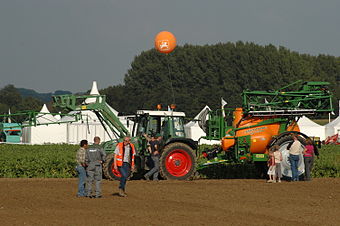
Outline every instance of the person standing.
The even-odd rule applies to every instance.
[[[159,171],[160,165],[159,161],[160,157],[160,143],[158,139],[160,136],[160,134],[157,134],[151,138],[146,137],[149,141],[150,147],[149,151],[150,151],[152,162],[153,160],[153,168],[147,173],[144,176],[146,180],[150,180],[150,178],[153,174],[153,180],[156,181],[158,180]]]
[[[76,161],[77,163],[76,170],[78,173],[78,177],[79,179],[78,184],[78,188],[77,197],[85,197],[86,195],[85,189],[86,177],[86,171],[85,156],[86,150],[88,147],[88,141],[86,140],[81,140],[80,144],[80,148],[78,150],[76,154]]]
[[[94,144],[90,146],[89,147],[86,151],[85,158],[85,162],[87,165],[87,176],[88,174],[87,184],[86,189],[87,187],[87,197],[94,198],[101,198],[102,196],[101,191],[102,169],[102,165],[105,160],[106,154],[102,147],[100,145],[100,138],[96,136],[95,138],[94,136]],[[95,196],[92,195],[92,187],[94,181],[95,183]]]
[[[115,150],[114,155],[114,168],[117,172],[119,169],[119,171],[121,175],[119,187],[119,191],[118,195],[122,197],[126,197],[127,195],[125,191],[126,183],[127,179],[130,175],[132,170],[133,172],[134,170],[135,146],[131,142],[131,137],[128,136],[124,137],[123,142],[118,143]]]
[[[273,153],[273,149],[270,149],[269,153],[269,157],[267,162],[268,170],[267,175],[268,173],[269,179],[267,182],[268,183],[276,183],[275,176],[275,172],[276,168],[275,163],[275,158]]]
[[[311,171],[313,167],[315,152],[315,145],[314,147],[313,142],[310,138],[308,139],[307,140],[307,144],[305,148],[306,148],[304,152],[304,156],[305,172],[305,178],[303,178],[307,181],[310,181],[311,179]]]
[[[293,142],[292,143],[288,145],[287,149],[289,150],[289,160],[291,165],[292,177],[292,181],[299,181],[298,166],[298,164],[300,159],[300,155],[301,155],[303,151],[302,146],[299,140],[298,139],[298,135],[296,134],[292,134],[293,140]]]
[[[275,145],[271,148],[273,149],[273,153],[275,164],[275,172],[274,181],[278,180],[276,181],[280,183],[281,183],[282,174],[281,163],[283,159],[282,157],[282,153],[279,150],[279,146],[277,145]]]

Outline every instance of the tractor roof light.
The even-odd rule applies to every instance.
[[[170,107],[171,110],[175,110],[176,109],[176,105],[175,104],[171,104]]]

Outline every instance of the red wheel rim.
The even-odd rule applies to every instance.
[[[192,160],[190,155],[185,151],[181,149],[176,149],[172,151],[171,151],[166,158],[166,160],[165,165],[168,172],[172,175],[176,177],[180,177],[184,176],[191,170],[192,166]]]
[[[112,162],[110,169],[111,167],[111,170],[112,174],[116,177],[121,177],[121,176],[120,172],[115,170],[114,168],[114,164]]]

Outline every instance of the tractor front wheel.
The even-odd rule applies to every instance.
[[[163,178],[168,179],[181,180],[185,180],[189,179],[194,175],[196,168],[196,158],[193,149],[187,145],[183,143],[176,142],[165,146],[161,155],[160,162],[160,172]]]

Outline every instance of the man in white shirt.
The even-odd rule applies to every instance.
[[[292,175],[292,181],[299,181],[298,169],[298,165],[300,157],[301,154],[303,150],[301,142],[298,139],[298,135],[296,134],[292,134],[293,140],[294,140],[287,148],[289,151],[289,160],[291,165]]]

